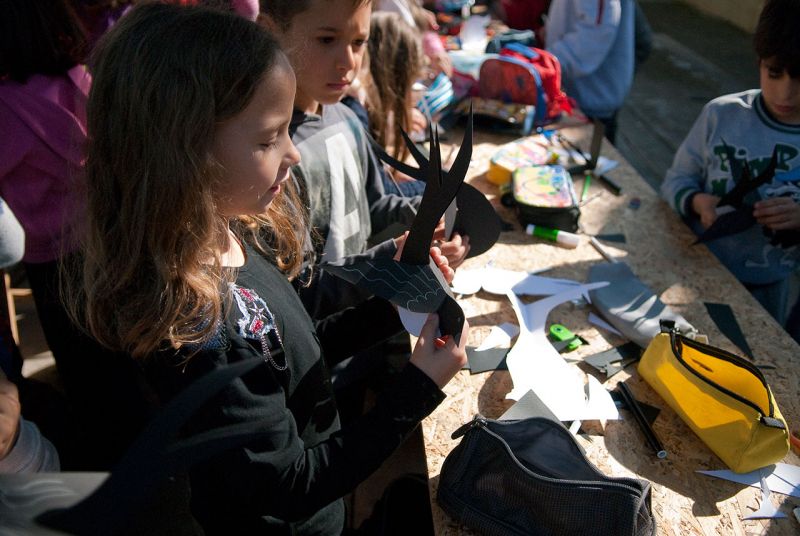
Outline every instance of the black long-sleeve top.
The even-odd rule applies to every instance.
[[[341,430],[327,365],[370,346],[397,332],[400,324],[392,305],[376,297],[318,322],[312,322],[292,286],[280,271],[249,247],[247,260],[231,290],[234,297],[217,337],[183,366],[177,358],[152,360],[147,373],[165,401],[196,378],[213,369],[245,359],[263,359],[264,364],[234,382],[207,403],[192,419],[185,432],[190,435],[229,424],[260,422],[268,433],[244,448],[231,450],[191,470],[192,511],[208,534],[237,532],[251,534],[340,534],[344,521],[343,497],[380,465],[413,428],[439,404],[444,396],[431,379],[410,363],[382,394],[373,409],[348,428]],[[261,340],[267,341],[270,353],[263,352]]]

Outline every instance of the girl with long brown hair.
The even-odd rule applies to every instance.
[[[296,82],[286,57],[265,30],[237,16],[205,9],[149,4],[132,9],[99,45],[88,109],[91,142],[87,161],[88,221],[81,288],[85,306],[75,313],[92,335],[110,349],[129,353],[140,366],[163,402],[202,374],[235,361],[258,359],[264,363],[213,398],[186,428],[192,435],[231,423],[259,430],[259,436],[244,448],[231,450],[191,470],[192,510],[208,534],[236,530],[241,533],[340,534],[344,520],[342,497],[379,466],[404,437],[444,398],[440,390],[465,362],[464,348],[449,341],[441,347],[435,343],[436,317],[429,319],[408,365],[382,395],[372,410],[346,429],[341,429],[326,366],[397,331],[401,325],[392,306],[377,297],[314,324],[288,281],[298,268],[307,234],[306,213],[297,203],[289,168],[300,160],[288,134]],[[433,258],[447,271],[446,261],[438,253]]]
[[[416,110],[412,89],[414,84],[424,73],[424,58],[421,37],[416,29],[408,25],[398,14],[389,12],[374,12],[370,22],[370,39],[368,43],[369,59],[368,76],[364,77],[364,85],[366,89],[366,106],[369,115],[371,130],[376,140],[394,156],[402,160],[409,154],[403,141],[401,130],[410,133],[424,129],[426,125],[423,116],[421,123],[418,117],[422,115]],[[415,111],[419,116],[415,118]]]

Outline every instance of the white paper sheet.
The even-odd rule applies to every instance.
[[[429,316],[428,313],[420,313],[411,311],[401,307],[397,308],[401,322],[406,330],[411,334],[418,337],[424,324]]]
[[[763,471],[769,487],[771,491],[800,498],[800,467],[783,463],[778,463],[752,472],[739,474],[729,470],[710,470],[712,471],[701,470],[696,472],[709,476],[723,479],[754,487],[759,487],[760,483],[761,475],[759,471]]]
[[[788,517],[782,512],[781,512],[775,507],[770,498],[771,492],[766,479],[766,472],[763,468],[757,471],[760,475],[761,497],[761,502],[759,508],[751,514],[742,518],[746,520],[757,519],[774,519]]]
[[[569,290],[581,285],[580,283],[572,280],[551,278],[535,275],[529,272],[515,271],[491,267],[485,267],[482,276],[482,286],[485,291],[494,294],[506,294],[512,289],[516,295],[548,296]]]
[[[545,334],[546,319],[552,309],[562,303],[587,295],[589,290],[605,286],[609,283],[602,282],[585,285],[578,285],[567,291],[527,304],[522,303],[514,292],[509,291],[507,295],[518,317],[521,331],[518,340],[507,356],[506,361],[515,387],[506,397],[516,400],[522,397],[528,390],[532,390],[561,421],[605,419],[618,419],[619,415],[609,393],[598,384],[592,385],[591,378],[586,388],[586,375],[577,368],[568,364],[551,345]]]
[[[511,340],[519,334],[519,327],[513,324],[507,322],[498,326],[494,326],[486,337],[482,342],[475,350],[480,351],[486,350],[499,347],[509,347]]]
[[[450,287],[454,293],[459,294],[468,295],[476,293],[482,288],[484,268],[471,270],[457,269]]]

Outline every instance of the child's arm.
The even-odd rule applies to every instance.
[[[0,473],[54,472],[59,470],[59,457],[53,445],[41,435],[36,425],[21,418],[18,392],[15,385],[3,377],[0,372]]]
[[[259,422],[262,433],[244,448],[232,450],[215,457],[211,462],[196,466],[191,472],[193,496],[201,500],[215,497],[212,508],[230,508],[248,514],[270,515],[289,522],[304,519],[353,490],[355,486],[376,470],[408,435],[445,398],[438,386],[447,382],[466,362],[465,345],[469,333],[466,325],[459,348],[450,339],[440,348],[434,343],[437,320],[434,314],[423,329],[409,365],[385,386],[371,410],[351,424],[317,444],[306,443],[298,436],[298,429],[312,427],[324,430],[337,418],[332,399],[329,405],[307,405],[321,401],[287,399],[277,374],[266,365],[263,371],[242,377],[207,404],[192,421],[188,433],[197,433],[221,426]],[[263,359],[262,355],[248,344],[231,338],[232,348],[219,357],[227,361],[246,359]],[[302,392],[307,393],[327,376],[315,367],[301,372],[304,376],[292,380],[308,385]],[[225,363],[209,363],[214,368]],[[299,424],[295,416],[305,419]]]
[[[21,411],[18,392],[15,384],[7,380],[1,370],[0,372],[0,460],[6,457],[11,451],[15,445],[19,431],[20,417]]]
[[[755,205],[753,214],[758,223],[773,230],[796,230],[800,229],[800,205],[789,197],[779,197],[758,201]]]
[[[340,311],[315,322],[315,328],[327,362],[332,365],[356,353],[367,349],[405,330],[393,305],[384,299],[374,296],[356,305]],[[454,273],[447,259],[437,247],[431,247],[431,257],[448,283],[452,281]],[[402,251],[402,245],[408,233],[397,239],[398,248],[393,258],[399,262]]]
[[[705,177],[708,156],[707,135],[709,117],[707,105],[698,117],[689,133],[682,143],[675,154],[672,165],[667,172],[660,189],[661,196],[672,208],[682,216],[687,217],[699,216],[704,224],[710,225],[716,216],[714,209],[719,198],[704,193]]]
[[[24,254],[25,242],[25,236],[24,231],[19,222],[4,200],[0,197],[0,268],[4,268],[19,262],[22,258]]]
[[[578,21],[574,30],[563,35],[556,41],[546,43],[546,49],[558,58],[564,77],[573,79],[594,73],[604,61],[615,41],[621,19],[621,0],[613,0],[602,2],[595,0],[577,0],[572,2],[576,7],[575,17]]]

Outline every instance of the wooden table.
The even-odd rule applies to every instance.
[[[593,181],[590,193],[604,192],[582,208],[581,225],[586,233],[624,233],[627,243],[605,248],[629,266],[666,304],[680,313],[716,346],[740,353],[719,331],[707,314],[703,301],[730,304],[759,363],[776,367],[763,370],[786,420],[795,431],[800,427],[800,348],[747,291],[704,246],[690,246],[695,236],[610,144],[604,143],[603,154],[620,162],[620,166],[608,174],[623,187],[623,196],[615,197]],[[662,409],[653,427],[670,455],[662,461],[655,457],[632,418],[616,421],[583,423],[588,438],[578,436],[591,461],[608,476],[635,476],[652,482],[652,508],[660,535],[787,535],[800,533],[800,528],[790,511],[800,505],[800,499],[774,493],[770,497],[790,519],[745,521],[741,519],[759,507],[760,490],[697,474],[696,470],[726,467],[695,435],[630,366],[607,381],[604,376],[582,363],[579,368],[597,377],[609,389],[627,378],[637,398]],[[490,198],[506,221],[516,223],[516,230],[503,233],[491,251],[465,262],[463,269],[478,268],[492,260],[495,267],[516,270],[552,269],[543,275],[585,281],[590,265],[605,261],[584,236],[578,248],[571,251],[523,234],[512,211],[500,206],[496,187],[485,179],[489,160],[499,144],[506,143],[510,138],[476,132],[473,159],[467,180]],[[495,371],[473,375],[463,370],[445,388],[448,397],[423,424],[434,524],[438,535],[472,534],[451,520],[438,506],[435,500],[442,461],[459,440],[450,440],[451,432],[478,413],[496,419],[514,403],[504,398],[513,386],[508,371]],[[496,324],[517,321],[506,297],[480,293],[461,301],[471,326],[470,345],[478,344]],[[586,320],[589,308],[566,303],[553,310],[547,323],[561,322],[591,343],[567,355],[572,360],[624,343],[623,339],[599,331]],[[566,136],[588,149],[589,128],[564,130]],[[790,451],[784,462],[800,466],[799,457]],[[641,201],[639,209],[630,208],[633,197]]]

